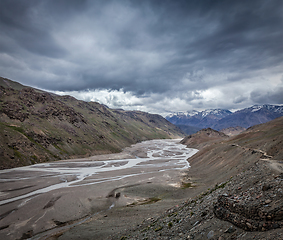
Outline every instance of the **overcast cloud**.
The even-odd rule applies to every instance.
[[[258,104],[283,104],[283,0],[277,0],[206,0],[183,0],[141,0],[98,1],[84,0],[0,0],[0,75],[27,85],[63,94],[69,94],[87,101],[97,101],[113,108],[119,108],[140,110],[163,114],[170,112],[219,108],[236,109]]]

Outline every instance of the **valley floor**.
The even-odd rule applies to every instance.
[[[200,239],[215,239],[219,240],[234,239],[283,239],[283,184],[282,161],[273,159],[264,152],[260,150],[247,148],[234,144],[223,142],[215,148],[208,146],[208,153],[204,149],[189,159],[191,167],[183,176],[183,180],[188,188],[176,190],[171,196],[152,204],[115,208],[108,211],[106,215],[100,214],[88,222],[74,228],[62,235],[55,237],[61,240],[70,239],[132,239]],[[220,158],[231,159],[227,164]],[[146,189],[151,192],[154,189]]]
[[[40,164],[18,168],[4,170],[0,171],[1,182],[0,187],[0,239],[24,239],[32,237],[34,239],[47,239],[59,237],[63,239],[74,239],[78,238],[74,231],[79,233],[80,238],[91,239],[106,239],[109,235],[124,229],[124,221],[135,224],[143,218],[163,211],[173,204],[187,198],[189,193],[180,185],[183,177],[188,168],[187,158],[195,154],[198,150],[186,148],[184,145],[177,143],[181,140],[153,140],[143,142],[125,149],[122,153],[96,156],[83,159],[73,159]]]
[[[79,221],[67,221],[55,215],[42,223],[52,223],[55,228],[32,237],[34,233],[28,230],[32,228],[35,229],[35,221],[31,224],[30,219],[16,222],[12,227],[23,230],[18,238],[47,239],[114,239],[215,239],[219,240],[234,239],[283,239],[283,164],[281,160],[275,159],[260,150],[244,147],[229,141],[224,141],[217,144],[213,144],[205,147],[189,159],[191,167],[186,171],[182,163],[179,170],[170,173],[162,170],[164,166],[152,175],[144,179],[140,178],[133,184],[123,180],[117,186],[110,183],[101,189],[99,194],[90,186],[81,187],[79,191],[71,192],[60,198],[56,194],[62,194],[69,190],[56,192],[46,196],[41,201],[39,208],[41,212],[36,221],[39,222],[54,211],[60,211],[66,215],[85,211],[83,206],[92,205],[94,214],[84,214]],[[146,157],[148,150],[156,149],[152,142],[148,142],[147,149],[143,146],[139,145],[115,156],[119,160],[135,156],[142,158]],[[173,154],[168,151],[155,151],[154,156],[162,155],[163,160],[154,163],[162,164],[183,154],[178,147]],[[12,226],[3,225],[0,234],[9,234]],[[13,211],[4,212],[2,207],[2,222]],[[110,155],[99,156],[102,161],[108,160]],[[98,199],[100,195],[104,205],[99,208]],[[138,171],[143,172],[143,167]],[[112,154],[109,158],[115,158]]]

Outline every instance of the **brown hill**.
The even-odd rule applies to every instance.
[[[228,138],[228,136],[221,132],[219,132],[210,128],[206,128],[208,129],[203,129],[191,135],[185,137],[181,142],[181,143],[186,145],[192,148],[201,148],[213,142],[218,142],[224,140]]]
[[[183,136],[180,130],[161,116],[138,111],[134,111],[112,110],[98,103],[81,101],[69,96],[60,96],[25,86],[7,79],[0,78],[0,169],[22,166],[36,163],[96,154],[119,152],[125,147],[143,140],[161,138],[177,138]]]
[[[232,138],[230,142],[232,142],[247,149],[258,149],[261,153],[265,155],[272,156],[273,159],[278,160],[283,160],[283,116],[267,123],[254,126],[249,128],[242,133]]]
[[[247,129],[239,126],[235,127],[231,127],[220,130],[220,132],[221,132],[229,136],[234,136],[239,134],[246,130]]]
[[[219,239],[283,239],[283,165],[282,161],[283,153],[283,116],[265,124],[257,125],[234,137],[228,138],[226,140],[206,142],[205,146],[200,142],[200,151],[189,159],[191,167],[186,176],[186,181],[190,184],[191,198],[178,205],[171,208],[158,217],[150,218],[144,221],[136,227],[121,233],[118,237],[126,237],[126,239]],[[196,146],[195,142],[188,141],[188,147]],[[109,239],[118,239],[113,236]]]
[[[226,180],[231,176],[245,169],[256,161],[261,158],[272,158],[272,160],[283,160],[283,116],[267,123],[254,126],[248,129],[239,135],[225,139],[225,135],[213,138],[209,142],[209,137],[205,138],[204,137],[198,138],[198,135],[193,135],[185,142],[188,147],[196,147],[201,150],[189,160],[192,169],[202,175],[203,180],[208,183],[212,181],[219,182]],[[199,132],[200,137],[204,135],[203,133]]]

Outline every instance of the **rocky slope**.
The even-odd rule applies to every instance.
[[[195,111],[184,113],[179,113],[168,115],[166,118],[167,120],[176,125],[184,125],[196,127],[201,128],[206,128],[210,127],[216,130],[219,130],[231,127],[240,127],[247,128],[252,126],[270,121],[283,115],[283,106],[267,105],[257,105],[237,111],[233,113],[228,110],[222,109],[216,109],[206,110],[201,112]]]
[[[87,156],[95,154],[119,152],[125,147],[137,142],[148,139],[163,138],[174,138],[183,136],[183,133],[175,126],[160,116],[137,111],[112,110],[98,103],[81,101],[69,96],[59,96],[46,92],[25,86],[7,79],[0,78],[0,169],[15,167],[37,163],[81,156]]]
[[[239,134],[246,130],[245,128],[237,126],[238,127],[231,127],[220,130],[220,132],[221,132],[229,136],[234,136]]]
[[[205,146],[206,145],[221,141],[222,141],[228,138],[229,137],[225,134],[221,132],[219,132],[210,128],[206,128],[208,129],[203,129],[191,135],[185,137],[181,142],[181,143],[191,147],[192,148],[201,148]]]
[[[191,183],[191,190],[198,194],[178,205],[171,208],[159,216],[146,219],[135,227],[121,233],[117,236],[111,236],[110,239],[216,239],[220,240],[233,239],[283,239],[283,161],[283,116],[267,123],[255,126],[236,136],[207,144],[195,155],[189,159],[191,167],[186,177],[188,183]]]

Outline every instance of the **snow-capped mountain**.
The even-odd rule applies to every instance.
[[[172,113],[166,116],[166,119],[168,116],[168,118],[176,116],[181,117],[191,117],[198,114],[199,112],[195,110],[191,110],[193,111],[184,112],[180,112]]]
[[[239,126],[242,127],[247,128],[254,125],[264,123],[274,119],[278,117],[283,116],[283,106],[270,105],[264,104],[266,105],[255,105],[251,107],[240,110],[233,113],[226,109],[210,109],[203,111],[199,112],[194,110],[189,112],[183,113],[171,114],[166,117],[167,120],[176,125],[183,125],[196,127],[201,128],[206,128],[210,127],[216,130],[220,130],[226,128]]]
[[[215,116],[219,118],[222,118],[227,116],[231,114],[232,112],[228,110],[224,109],[207,109],[209,110],[205,110],[201,112],[200,111],[200,115],[204,118],[211,115]]]
[[[246,109],[253,111],[251,112],[256,112],[263,109],[267,109],[268,111],[276,113],[283,114],[283,106],[269,105],[255,105],[249,108]]]
[[[215,123],[215,121],[219,120],[231,114],[232,114],[232,112],[228,110],[224,109],[207,109],[209,110],[200,111],[200,112],[195,110],[182,113],[181,112],[173,114],[168,115],[166,118],[167,120],[176,125],[187,125],[202,128],[210,127],[210,125]]]

